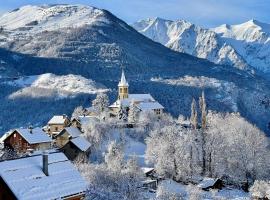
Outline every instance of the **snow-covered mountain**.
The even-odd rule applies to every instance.
[[[69,74],[76,76],[81,76],[110,88],[109,95],[111,101],[115,100],[117,93],[117,86],[121,72],[121,67],[125,67],[126,75],[130,85],[130,92],[150,93],[173,115],[182,114],[189,117],[192,97],[198,98],[205,89],[209,109],[220,111],[236,111],[266,131],[270,116],[270,90],[266,81],[255,74],[248,73],[244,70],[220,65],[183,53],[172,50],[150,39],[139,33],[133,28],[107,11],[88,6],[78,5],[46,5],[42,6],[25,6],[0,16],[0,76],[0,110],[10,111],[0,113],[0,131],[14,127],[24,126],[30,123],[41,125],[47,122],[52,114],[71,114],[74,107],[80,105],[88,106],[95,95],[83,93],[83,88],[76,97],[58,99],[34,95],[41,89],[30,86],[22,89],[20,85],[11,85],[5,83],[16,79],[23,80],[23,77],[31,77],[48,73],[55,74],[56,78],[50,77],[54,82],[46,81],[44,84],[51,88]],[[186,38],[199,34],[198,39],[202,43],[197,47],[192,40],[183,46],[190,46],[189,50],[196,46],[196,52],[202,54],[206,52],[204,56],[219,59],[215,55],[224,52],[232,57],[224,56],[223,63],[229,63],[237,60],[241,69],[249,67],[234,50],[230,45],[219,46],[219,40],[224,39],[212,31],[198,28],[185,22],[179,22],[179,26],[186,28],[182,35]],[[208,38],[213,38],[208,45]],[[68,90],[74,88],[67,86]],[[16,98],[7,98],[12,97],[16,94]],[[162,39],[166,38],[163,34]]]
[[[156,18],[154,19],[150,19],[142,20],[133,24],[133,27],[141,33],[153,40],[162,44],[174,50],[187,53],[194,56],[207,59],[215,63],[222,64],[231,65],[241,69],[250,69],[254,68],[256,71],[270,73],[270,50],[269,46],[270,36],[270,25],[253,20],[247,22],[239,25],[223,25],[219,27],[211,29],[205,29],[183,20],[173,21]]]
[[[245,60],[249,65],[254,67],[258,71],[269,73],[270,71],[270,24],[263,23],[256,20],[251,20],[242,24],[234,25],[229,25],[225,24],[213,29],[212,30],[219,34],[226,43],[231,45]]]

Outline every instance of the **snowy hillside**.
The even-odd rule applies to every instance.
[[[270,53],[269,47],[270,41],[270,24],[266,24],[255,20],[252,20],[242,24],[236,25],[223,25],[219,27],[211,29],[205,29],[183,20],[173,21],[158,18],[154,19],[150,19],[142,20],[133,24],[133,27],[141,33],[157,42],[158,42],[174,50],[187,53],[201,58],[205,58],[215,63],[231,65],[241,69],[249,69],[252,67],[259,72],[270,72],[270,61],[269,57]]]
[[[48,73],[36,76],[28,76],[20,78],[18,80],[6,82],[8,84],[20,87],[24,88],[10,95],[10,97],[15,98],[17,97],[30,95],[32,97],[49,96],[49,94],[44,93],[44,90],[49,91],[56,91],[61,97],[70,96],[76,95],[81,93],[90,94],[95,94],[99,92],[107,92],[108,90],[103,85],[95,83],[95,81],[87,79],[81,76],[77,75],[73,75],[57,76],[53,74]],[[40,91],[40,94],[33,94],[33,91]]]
[[[89,107],[91,101],[94,97],[93,93],[97,89],[104,89],[95,84],[99,83],[110,89],[109,93],[110,103],[117,98],[117,86],[121,72],[120,67],[124,67],[130,86],[130,93],[149,93],[165,107],[166,111],[176,116],[182,114],[189,118],[191,101],[193,97],[198,98],[204,88],[209,109],[220,111],[235,111],[239,112],[250,121],[266,131],[270,116],[270,91],[267,82],[263,79],[239,69],[215,64],[205,59],[201,59],[187,54],[171,50],[139,33],[123,21],[107,11],[88,6],[74,5],[50,5],[48,6],[26,6],[7,13],[0,17],[0,47],[0,85],[0,101],[1,99],[0,110],[10,110],[0,114],[0,122],[7,122],[0,124],[0,129],[5,130],[15,126],[23,126],[29,122],[35,124],[46,123],[53,114],[71,114],[75,107],[82,104]],[[224,39],[213,32],[196,27],[187,22],[180,21],[172,28],[170,45],[174,45],[173,41],[179,41],[175,47],[184,49],[188,47],[188,53],[199,54],[203,57],[227,63],[238,61],[241,69],[248,67],[239,57],[229,45],[220,45],[219,41]],[[48,82],[37,81],[38,88],[32,86],[36,80],[21,88],[20,81],[25,85],[25,80],[19,79],[19,83],[10,85],[5,83],[20,77],[33,77],[47,73],[56,74],[56,78],[51,75],[52,86],[61,85],[53,89],[46,86]],[[165,81],[151,81],[151,77],[158,77],[164,80],[177,80],[182,77],[184,82],[190,81],[186,77],[208,77],[201,81],[210,82],[203,87],[197,84],[169,84]],[[77,85],[77,77],[67,80],[72,83],[66,86],[62,78],[66,79],[69,74],[79,75],[93,81],[93,89],[91,82],[84,87],[84,83]],[[221,84],[221,89],[210,87],[213,81]],[[230,85],[238,94],[231,94]],[[196,38],[197,44],[186,38]],[[186,42],[177,39],[180,34]],[[159,37],[168,40],[161,32]],[[77,94],[77,89],[84,92]],[[49,95],[57,98],[47,98]],[[75,86],[71,85],[76,82]]]

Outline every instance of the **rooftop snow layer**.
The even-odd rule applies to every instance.
[[[66,119],[66,117],[62,115],[58,115],[60,116],[54,116],[49,120],[48,124],[64,124]]]
[[[40,128],[36,128],[32,129],[32,133],[31,134],[30,129],[16,129],[16,130],[29,144],[46,143],[52,142],[52,139]]]
[[[46,199],[60,199],[60,198],[84,192],[87,187],[86,183],[82,178],[80,174],[74,167],[72,164],[63,153],[53,153],[49,155],[49,176],[45,175],[42,170],[42,155],[35,156],[13,160],[6,161],[0,162],[0,175],[11,190],[13,192],[17,199],[29,200]]]
[[[60,135],[66,130],[71,137],[72,135],[72,139],[73,138],[77,137],[81,135],[81,133],[79,129],[75,127],[66,127],[66,128],[62,130],[59,134]]]
[[[137,107],[143,111],[147,111],[157,109],[164,109],[164,107],[160,104],[157,102],[142,102],[138,104]]]
[[[82,151],[84,152],[88,150],[91,146],[91,145],[84,137],[80,136],[81,137],[77,137],[71,140],[70,142],[71,142],[76,146]]]

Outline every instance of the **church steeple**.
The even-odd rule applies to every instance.
[[[126,80],[124,72],[124,70],[122,70],[121,80],[120,81],[118,85],[118,90],[119,96],[118,94],[118,99],[122,100],[123,99],[128,98],[128,89],[129,85],[127,81]]]

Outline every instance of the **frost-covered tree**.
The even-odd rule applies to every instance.
[[[74,118],[78,119],[80,117],[78,116],[83,116],[84,114],[84,110],[82,106],[79,106],[75,108],[72,114],[72,120]]]
[[[137,121],[138,115],[138,108],[136,106],[134,101],[132,99],[132,101],[129,108],[128,115],[128,122],[131,123],[135,123]]]
[[[105,156],[105,162],[109,169],[113,170],[117,170],[120,171],[123,167],[124,160],[124,156],[121,144],[118,144],[114,141],[113,141],[109,144],[107,152]]]
[[[96,97],[97,98],[93,100],[92,103],[92,107],[100,114],[107,110],[107,109],[109,105],[109,99],[106,93],[98,93]]]
[[[202,129],[205,129],[207,124],[206,125],[207,121],[207,117],[206,119],[207,115],[206,104],[205,95],[204,91],[203,91],[199,101],[201,113],[201,125]]]
[[[193,98],[191,106],[191,114],[190,121],[192,125],[193,128],[196,129],[197,129],[198,122],[198,118],[197,120],[198,116],[197,109],[196,100]]]
[[[183,200],[185,199],[184,195],[180,193],[176,193],[168,190],[165,186],[161,185],[160,186],[159,185],[157,189],[157,193],[156,197],[157,196],[156,200]]]
[[[118,119],[122,121],[127,121],[128,119],[127,111],[125,107],[121,104],[118,112]]]
[[[250,190],[251,195],[253,198],[254,199],[269,199],[270,197],[270,184],[268,180],[268,182],[264,181],[260,181],[256,180],[253,185],[250,189],[249,192]]]
[[[190,179],[194,176],[201,174],[201,145],[198,141],[200,136],[196,130],[189,130],[176,125],[170,125],[160,129],[152,131],[150,135],[146,140],[147,147],[146,154],[146,158],[148,162],[154,164],[155,168],[160,175],[168,178],[172,178],[178,181],[180,180],[185,181]]]

